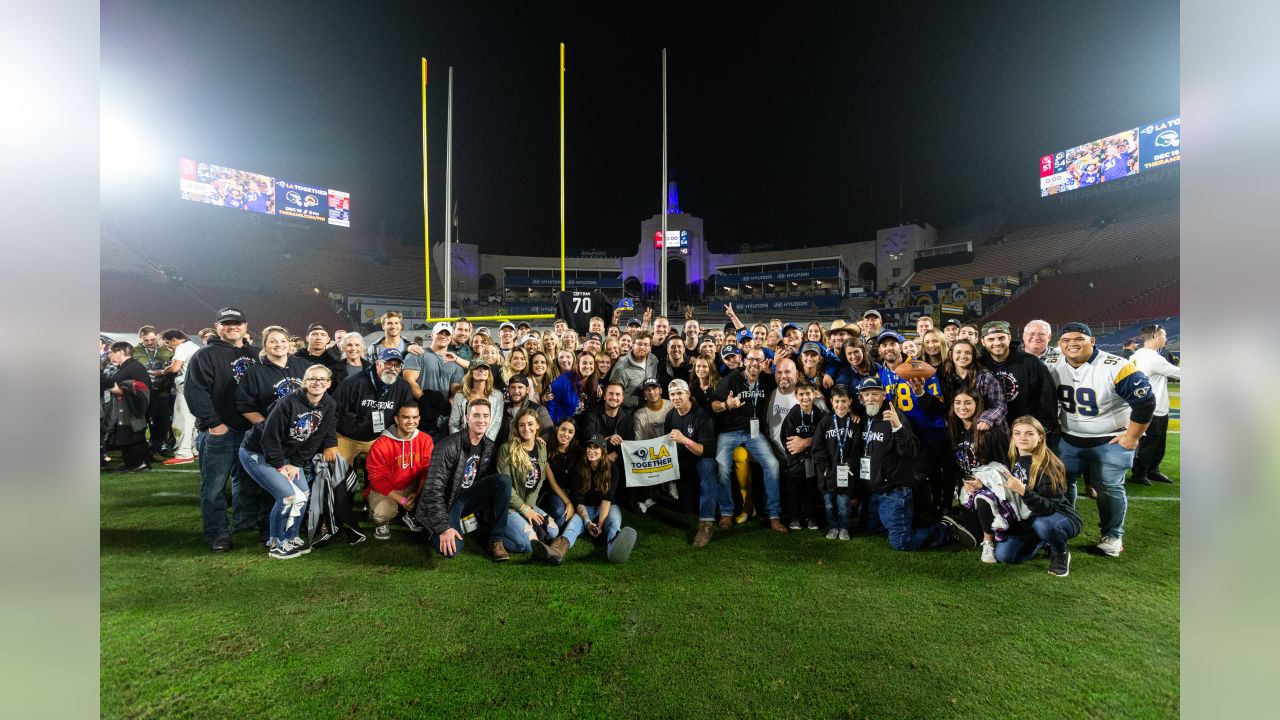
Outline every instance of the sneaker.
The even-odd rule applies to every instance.
[[[707,521],[699,522],[699,526],[692,543],[693,547],[703,547],[708,544],[712,536],[712,523]]]
[[[828,531],[825,536],[827,538],[825,539],[834,540],[838,539],[839,535],[839,531],[833,528]]]
[[[361,543],[367,540],[367,536],[363,533],[356,529],[348,527],[346,529],[348,540],[348,544],[353,546]]]
[[[819,530],[820,528],[817,522],[811,519],[807,521],[806,526],[808,530]]]
[[[944,515],[941,522],[951,539],[962,546],[967,549],[974,549],[977,545],[977,540],[963,525],[948,515]]]
[[[503,545],[502,541],[494,541],[490,543],[489,553],[493,561],[498,562],[508,561],[510,556]]]
[[[418,524],[410,514],[406,513],[402,513],[400,517],[403,523],[411,532],[418,533],[422,532],[423,528]]]
[[[316,549],[330,545],[338,541],[342,537],[335,533],[326,531],[314,539],[310,545],[311,548]]]
[[[645,514],[652,507],[656,504],[656,501],[649,499],[638,501],[637,506],[638,512]]]
[[[788,526],[790,530],[797,531],[802,529],[801,524],[798,520],[792,519]]]
[[[1106,535],[1102,539],[1095,547],[1104,554],[1111,557],[1119,557],[1124,549],[1121,538]]]
[[[381,525],[376,525],[374,529],[374,539],[383,541],[391,539],[391,533],[388,524],[383,524]]]
[[[132,466],[119,468],[116,472],[125,473],[145,472],[150,470],[150,465],[145,462]]]
[[[838,539],[845,541],[850,540],[850,532],[846,529],[841,529],[838,534]]]
[[[1070,558],[1071,556],[1069,551],[1056,555],[1051,555],[1049,564],[1048,573],[1058,577],[1066,577],[1069,573]]]
[[[1163,483],[1172,484],[1173,480],[1159,471],[1151,471],[1146,474],[1147,478],[1154,481]]]
[[[194,463],[196,459],[194,456],[186,457],[180,456],[176,456],[163,461],[162,465],[169,466],[180,465]]]
[[[673,482],[669,484],[669,493],[672,500],[679,501],[679,496],[678,489],[675,483]]]
[[[268,553],[270,558],[284,560],[296,558],[304,554],[301,550],[287,545],[283,545],[271,549]]]
[[[1151,486],[1152,482],[1147,475],[1132,474],[1127,478],[1127,482],[1134,484],[1146,486]]]
[[[219,538],[211,544],[211,551],[218,553],[228,552],[232,547],[230,539],[225,537],[223,538]]]
[[[610,562],[617,563],[625,563],[627,560],[636,542],[637,534],[635,530],[629,527],[623,527],[617,534],[609,544],[607,552],[607,557]]]
[[[743,524],[752,516],[745,512],[738,514],[734,519],[735,524]]]
[[[286,545],[291,548],[296,550],[303,555],[310,553],[311,549],[301,537],[297,537],[286,541]]]
[[[981,562],[988,564],[996,564],[997,560],[995,556],[995,546],[994,542],[984,540],[981,544]]]

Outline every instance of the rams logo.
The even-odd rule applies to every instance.
[[[652,461],[670,457],[670,455],[665,445],[659,445],[655,447],[642,448],[631,453],[637,458],[642,461]]]

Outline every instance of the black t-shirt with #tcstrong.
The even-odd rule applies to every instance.
[[[743,370],[735,370],[721,380],[714,392],[709,394],[710,400],[725,402],[730,395],[735,396],[743,403],[736,409],[725,409],[716,416],[717,430],[722,433],[748,430],[751,417],[759,418],[762,429],[764,427],[768,396],[776,387],[776,383],[772,375],[760,373],[755,382],[748,381]]]

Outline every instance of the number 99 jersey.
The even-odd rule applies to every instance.
[[[1155,398],[1148,379],[1133,362],[1111,353],[1095,349],[1089,360],[1074,369],[1061,354],[1044,360],[1057,387],[1061,429],[1064,433],[1081,438],[1096,438],[1113,436],[1126,429],[1130,420],[1140,423],[1149,423],[1155,407]]]

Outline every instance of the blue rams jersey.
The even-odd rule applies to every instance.
[[[878,366],[878,377],[894,405],[908,418],[914,431],[919,435],[934,436],[944,434],[946,430],[946,416],[926,412],[915,396],[909,384],[890,369],[883,366]],[[941,398],[942,395],[936,374],[924,382],[925,393]]]

